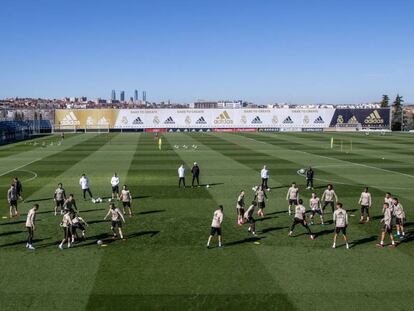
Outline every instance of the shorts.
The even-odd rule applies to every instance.
[[[264,209],[265,207],[265,202],[264,201],[262,202],[258,202],[258,208],[260,209]]]
[[[323,215],[323,211],[320,209],[316,209],[312,210],[312,215],[318,214],[322,216]]]
[[[121,228],[122,228],[122,223],[119,219],[118,221],[112,221],[112,225],[111,223],[112,228],[118,228],[116,227]]]
[[[9,206],[16,206],[17,208],[17,200],[11,200],[9,204],[11,205]]]
[[[389,226],[384,224],[382,230],[383,232],[391,234],[392,232],[392,227],[390,224]]]
[[[348,227],[344,226],[346,227],[335,227],[335,233],[338,234],[342,232],[344,236],[345,234],[346,236],[346,228]]]
[[[222,232],[221,233],[221,228],[211,227],[210,234],[212,236],[213,236],[217,233],[218,236],[221,236]]]
[[[130,208],[131,207],[131,203],[128,201],[124,202],[122,202],[124,209],[126,207]]]
[[[298,203],[297,199],[289,199],[289,205],[298,205]]]
[[[85,228],[82,224],[78,223],[74,225],[73,224],[73,228],[74,230],[78,229],[82,231],[85,231]]]
[[[404,220],[405,219],[401,218],[396,217],[395,220],[396,220],[396,224],[399,225],[404,225]]]
[[[112,186],[112,193],[119,193],[119,186],[118,185],[116,186]]]
[[[56,206],[61,208],[62,209],[63,209],[64,201],[65,200],[57,200],[56,202]]]
[[[71,228],[69,227],[63,227],[64,235],[64,239],[68,239],[71,238],[72,232]]]
[[[368,215],[369,210],[369,206],[365,205],[361,205],[361,214],[364,214],[365,211]]]

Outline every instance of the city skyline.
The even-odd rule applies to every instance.
[[[126,90],[125,99],[136,98],[136,86],[144,86],[154,102],[169,100],[175,102],[190,103],[198,100],[243,99],[261,104],[284,102],[299,104],[325,103],[332,104],[354,104],[379,101],[382,94],[389,94],[392,99],[398,92],[408,102],[414,102],[414,91],[412,87],[414,67],[414,44],[412,40],[414,29],[411,13],[414,9],[414,2],[402,0],[391,2],[383,0],[351,1],[263,1],[256,3],[249,1],[147,1],[115,3],[111,1],[83,1],[59,2],[44,0],[38,2],[5,0],[2,4],[0,16],[6,26],[0,29],[3,47],[0,52],[0,98],[14,97],[59,98],[82,95],[91,98],[108,98],[108,90]],[[113,14],[114,11],[147,12],[138,19],[128,19]]]

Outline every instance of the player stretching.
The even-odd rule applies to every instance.
[[[388,233],[390,237],[391,241],[391,243],[390,247],[395,247],[395,243],[392,231],[392,219],[393,217],[392,212],[388,203],[384,203],[383,206],[383,216],[384,216],[381,222],[383,225],[381,236],[381,240],[379,244],[376,244],[377,248],[378,247],[384,248],[384,241],[386,233]]]
[[[348,239],[346,231],[348,223],[348,215],[345,209],[342,208],[343,204],[339,202],[337,202],[336,206],[336,210],[333,214],[333,221],[335,225],[335,231],[334,235],[332,248],[336,248],[336,244],[337,236],[340,232],[342,232],[346,246],[347,249],[349,249]]]
[[[113,237],[111,238],[115,240],[117,236],[116,232],[116,228],[118,228],[119,234],[121,239],[124,239],[122,229],[122,222],[126,223],[123,215],[121,211],[116,207],[114,203],[110,203],[109,207],[110,207],[108,212],[104,218],[105,221],[108,216],[111,216],[111,222],[112,220],[111,226],[111,230],[113,233]]]
[[[66,241],[67,243],[67,247],[69,248],[71,247],[72,233],[72,224],[73,226],[72,218],[70,214],[70,210],[68,208],[64,208],[64,212],[61,224],[61,226],[63,229],[64,233],[64,237],[58,247],[61,250],[63,250],[63,246]]]
[[[237,221],[238,225],[243,225],[244,222],[243,221],[244,209],[245,205],[244,198],[245,194],[244,190],[242,190],[239,195],[237,201],[236,209],[237,211]]]
[[[26,224],[26,226],[28,233],[26,248],[30,249],[28,250],[32,250],[36,249],[33,247],[33,239],[35,228],[36,230],[35,223],[36,217],[36,213],[39,207],[39,205],[38,204],[34,204],[32,208],[29,211],[27,215]]]
[[[404,238],[405,236],[404,227],[405,213],[403,207],[397,198],[394,198],[393,201],[393,211],[396,221],[397,234],[401,239],[401,237]]]
[[[333,188],[333,186],[332,184],[328,184],[327,187],[322,196],[322,200],[324,203],[322,208],[323,212],[325,212],[325,208],[329,205],[331,206],[332,212],[333,214],[334,212],[335,206],[334,202],[336,201],[337,203],[338,199],[338,198]]]
[[[126,214],[126,210],[128,210],[129,217],[132,217],[132,206],[131,208],[132,200],[132,194],[131,194],[129,189],[128,189],[127,185],[124,185],[120,195],[120,200],[122,201],[123,207],[123,213]]]
[[[17,207],[17,200],[18,198],[15,184],[13,182],[10,187],[7,193],[7,199],[9,204],[10,210],[10,218],[15,217],[19,217],[20,214],[19,213]]]
[[[214,212],[212,221],[210,234],[207,243],[207,248],[210,248],[210,244],[212,239],[217,232],[218,238],[219,247],[222,247],[222,234],[221,227],[223,220],[224,215],[223,212],[223,206],[219,204],[219,208]]]
[[[293,182],[291,187],[288,190],[287,194],[286,199],[288,202],[288,212],[290,216],[292,212],[291,209],[291,208],[298,205],[299,195],[299,190],[295,182]]]
[[[311,225],[315,224],[314,223],[313,220],[316,214],[319,214],[320,216],[321,225],[324,225],[323,212],[322,208],[321,207],[321,203],[319,198],[316,193],[312,193],[312,197],[309,202],[311,210],[311,217],[310,215]]]
[[[264,217],[265,199],[267,199],[267,196],[262,185],[260,185],[259,187],[258,185],[258,190],[256,191],[255,200],[257,200],[257,204],[259,209],[257,213],[258,216],[263,217]]]
[[[366,222],[369,222],[369,210],[371,207],[371,195],[369,191],[368,192],[368,187],[365,187],[363,192],[361,194],[358,204],[360,204],[361,208],[360,224],[364,223],[364,215],[366,215]]]
[[[62,216],[63,212],[64,204],[65,203],[66,197],[65,191],[61,182],[60,184],[59,182],[58,186],[57,190],[56,188],[53,198],[54,197],[55,206],[54,210],[54,214],[56,217],[57,213],[57,209],[60,208],[60,212]]]
[[[309,237],[313,240],[315,237],[312,233],[307,223],[306,218],[306,210],[304,206],[303,205],[303,200],[299,198],[298,203],[299,203],[295,208],[295,214],[293,222],[290,229],[289,236],[292,236],[293,234],[294,229],[297,224],[301,224],[307,231],[309,235]]]
[[[111,179],[112,194],[112,198],[113,200],[119,198],[119,187],[120,179],[116,172],[115,172],[112,178]]]

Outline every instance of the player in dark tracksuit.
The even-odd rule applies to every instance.
[[[313,169],[310,166],[309,168],[306,172],[307,188],[308,189],[313,189],[313,185],[314,173]]]
[[[192,174],[192,187],[195,187],[195,181],[197,181],[197,186],[199,186],[199,181],[200,169],[197,163],[195,161],[194,164],[191,170]]]

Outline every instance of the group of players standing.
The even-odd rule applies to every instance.
[[[54,209],[54,214],[56,217],[59,213],[62,217],[60,224],[63,230],[63,238],[58,246],[62,251],[66,242],[68,249],[77,241],[86,239],[86,228],[88,224],[81,216],[73,194],[67,195],[62,183],[59,183],[53,195],[53,199],[55,204]],[[119,190],[120,179],[116,172],[111,179],[112,195],[109,201],[109,208],[104,220],[111,217],[111,223],[112,239],[117,239],[117,229],[121,239],[124,240],[124,235],[122,229],[122,225],[125,221],[124,213],[132,217],[132,195],[127,185],[123,185],[122,189]],[[28,212],[25,225],[28,233],[27,239],[26,248],[30,250],[34,250],[33,241],[34,232],[36,229],[36,215],[40,205],[36,203],[32,207]],[[16,187],[16,177],[12,186],[8,191],[8,199],[10,206],[10,217],[18,217],[17,204],[17,199],[22,198],[20,192],[15,189],[22,189],[21,183]],[[89,186],[89,178],[83,173],[79,181],[83,194],[84,201],[87,193],[95,204],[103,201],[100,198],[94,199]],[[114,203],[115,199],[123,203],[123,212]],[[81,237],[77,235],[78,229],[81,233]]]
[[[312,233],[309,225],[313,225],[316,214],[320,216],[320,224],[325,226],[324,217],[326,207],[330,206],[332,211],[332,221],[334,225],[334,232],[332,248],[336,248],[336,243],[338,234],[342,233],[345,243],[346,248],[350,249],[349,239],[347,233],[347,228],[349,223],[348,214],[343,205],[339,200],[332,184],[328,184],[320,199],[314,190],[309,201],[310,215],[310,222],[307,221],[306,215],[307,211],[303,201],[299,196],[299,189],[296,183],[292,183],[291,187],[287,191],[286,199],[288,202],[288,215],[294,214],[293,220],[288,235],[293,236],[294,228],[299,224],[304,227],[311,239],[315,239],[316,235]],[[237,217],[237,224],[241,226],[245,223],[249,224],[248,231],[254,236],[256,236],[256,229],[254,215],[255,208],[258,207],[257,217],[264,217],[265,200],[267,200],[266,191],[270,191],[268,185],[269,171],[265,165],[261,171],[261,177],[262,181],[261,185],[254,187],[255,195],[253,200],[247,210],[245,210],[245,192],[243,189],[239,194],[236,205]],[[390,247],[395,247],[396,244],[393,233],[393,227],[395,226],[397,230],[397,236],[402,240],[405,236],[404,227],[405,213],[402,205],[396,197],[392,197],[391,193],[387,192],[385,196],[382,212],[383,216],[381,220],[382,228],[380,243],[376,244],[377,247],[383,248],[386,234],[390,237],[391,243]],[[359,198],[358,203],[361,208],[360,224],[371,221],[369,211],[372,205],[372,198],[368,188],[369,187],[365,187]],[[222,246],[221,226],[223,219],[223,207],[221,204],[218,210],[214,211],[210,235],[208,239],[207,246],[209,248],[213,237],[217,232],[219,241],[219,247]],[[313,184],[314,172],[311,167],[306,170],[307,189],[313,190]]]

